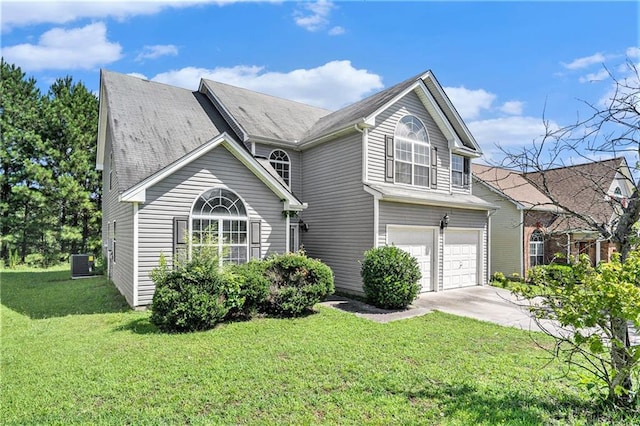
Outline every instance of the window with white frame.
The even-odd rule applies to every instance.
[[[233,192],[223,188],[214,188],[204,193],[196,201],[191,212],[192,235],[191,241],[193,250],[201,250],[205,248],[211,248],[224,262],[237,263],[246,263],[248,256],[248,220],[246,211],[243,201]]]
[[[425,187],[429,187],[430,165],[430,149],[428,135],[426,129],[420,120],[416,117],[408,114],[399,121],[394,134],[395,152],[395,182]]]
[[[451,164],[452,186],[460,188],[468,188],[470,179],[470,159],[459,155],[453,154],[451,160]]]
[[[282,178],[288,186],[290,183],[290,160],[288,155],[285,151],[277,149],[271,152],[269,159],[271,165]]]
[[[108,182],[109,191],[111,191],[113,184],[113,166],[114,168],[113,161],[113,151],[110,151],[109,163]]]
[[[530,265],[531,267],[544,264],[544,234],[539,230],[535,230],[531,235],[529,243],[529,249]]]

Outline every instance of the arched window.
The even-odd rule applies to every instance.
[[[544,234],[539,230],[534,230],[530,237],[529,246],[530,267],[544,264]]]
[[[426,129],[420,120],[416,116],[408,115],[402,118],[397,124],[394,137],[395,141],[395,182],[427,187],[429,186],[429,178],[430,174],[429,169],[430,164],[429,159],[430,151],[428,135]]]
[[[620,187],[616,187],[614,191],[614,195],[618,197],[620,197],[622,194],[621,188]]]
[[[276,171],[280,175],[287,185],[290,185],[290,161],[289,157],[285,151],[278,149],[271,152],[269,159],[271,165]]]
[[[237,263],[243,263],[247,262],[248,250],[247,225],[248,220],[245,205],[236,193],[222,188],[214,188],[203,193],[194,203],[191,214],[192,234],[192,246],[196,251],[205,248],[212,248],[220,257],[222,261]]]

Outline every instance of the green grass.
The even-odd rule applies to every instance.
[[[1,345],[0,424],[442,424],[459,425],[482,424],[587,424],[608,420],[628,424],[638,420],[630,417],[607,418],[593,412],[589,400],[572,387],[557,364],[547,365],[546,356],[526,332],[436,312],[426,316],[384,324],[375,323],[344,312],[319,306],[316,313],[299,319],[263,319],[225,324],[207,332],[171,335],[159,333],[149,321],[149,313],[131,311],[116,290],[103,277],[70,281],[68,270],[1,272]]]

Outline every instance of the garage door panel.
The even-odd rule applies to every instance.
[[[387,242],[407,252],[416,258],[422,275],[422,277],[419,283],[421,287],[421,292],[432,291],[432,274],[433,244],[434,234],[432,229],[418,228],[409,228],[389,226],[388,229]]]
[[[448,230],[445,235],[445,241],[443,255],[444,259],[443,264],[443,289],[457,288],[462,287],[477,285],[478,281],[478,271],[479,263],[478,258],[480,237],[478,231],[460,231]]]

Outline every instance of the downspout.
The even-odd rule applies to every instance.
[[[139,270],[138,272],[139,258],[138,260],[139,252],[138,242],[139,238],[138,221],[139,203],[134,201],[133,206],[133,306],[137,307],[139,303],[138,287],[139,281]]]
[[[363,129],[360,128],[359,123],[354,125],[355,130],[362,134],[362,182],[364,183],[368,182],[368,128],[366,127]]]
[[[601,259],[601,241],[598,237],[598,239],[596,239],[596,265],[598,265],[600,263]]]
[[[519,225],[520,229],[519,235],[520,241],[519,248],[520,254],[519,252],[520,265],[519,270],[520,277],[524,277],[524,269],[525,265],[524,252],[524,210],[520,209],[520,221]]]
[[[289,245],[290,239],[290,223],[289,212],[286,208],[289,206],[285,205],[285,253],[289,253],[290,249]]]
[[[570,261],[571,251],[571,238],[570,233],[567,233],[567,263],[571,262]]]

